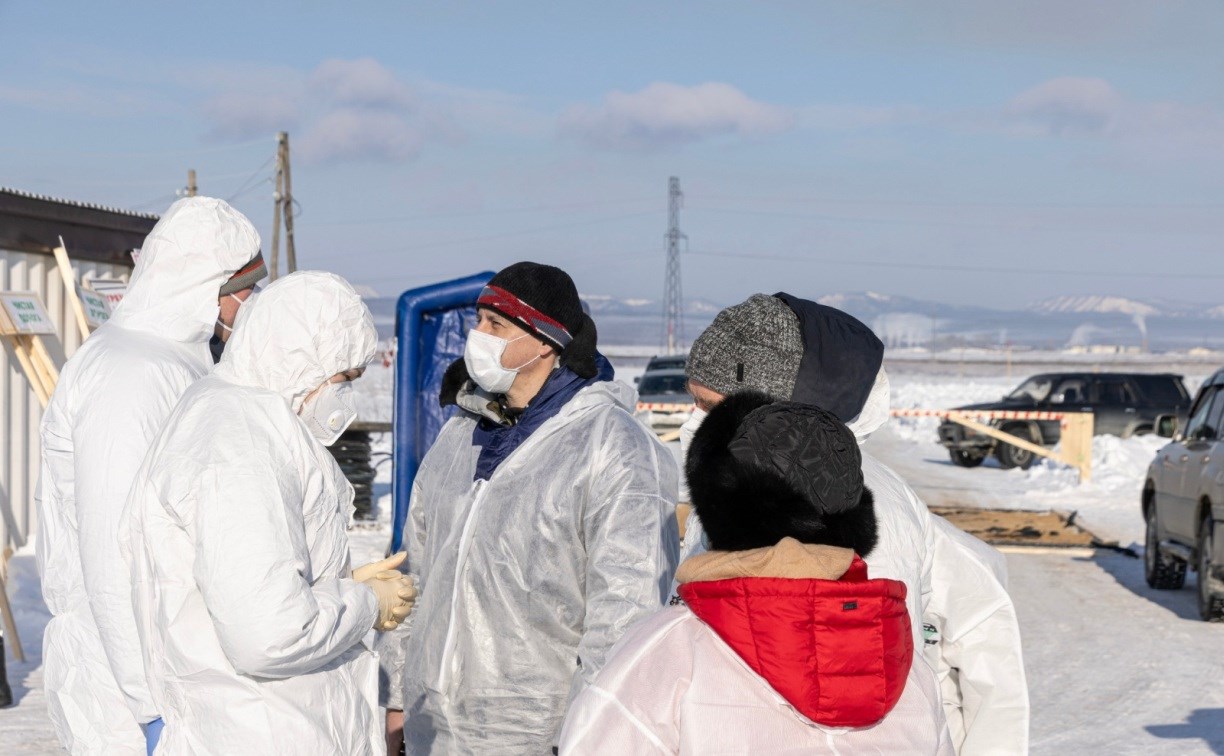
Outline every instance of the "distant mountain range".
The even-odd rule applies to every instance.
[[[1116,347],[1123,348],[1149,348],[1154,351],[1191,349],[1195,347],[1224,348],[1224,305],[1196,305],[1153,299],[1142,300],[1100,295],[1064,296],[1039,300],[1017,310],[999,310],[975,306],[953,305],[868,291],[827,294],[818,298],[820,303],[846,311],[869,325],[889,347],[955,348],[962,346],[1015,346],[1047,349]],[[662,306],[659,300],[588,294],[582,295],[599,329],[601,344],[646,347],[663,343]],[[690,342],[709,324],[724,305],[704,299],[689,299],[684,302],[682,341]],[[384,337],[392,334],[396,298],[372,297],[366,300]]]

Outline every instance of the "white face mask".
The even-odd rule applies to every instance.
[[[504,394],[510,390],[519,371],[540,359],[538,356],[515,368],[507,368],[502,365],[502,357],[509,344],[524,338],[530,338],[529,333],[512,340],[506,340],[473,329],[469,334],[465,346],[464,360],[470,377],[482,389],[492,394]]]
[[[230,293],[228,296],[234,299],[239,303],[239,308],[235,310],[234,321],[236,323],[238,313],[244,304],[253,300],[258,292],[254,288],[245,300],[237,297],[235,293]],[[216,323],[227,332],[231,334],[234,330],[232,326],[225,324],[218,316]]]
[[[689,418],[679,429],[680,436],[681,456],[686,460],[689,447],[696,432],[709,413],[695,406]]]
[[[298,414],[311,433],[325,446],[331,446],[357,417],[352,383],[348,380],[334,383],[330,382],[324,385],[315,395],[304,402]]]

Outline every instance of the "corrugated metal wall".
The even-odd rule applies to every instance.
[[[40,405],[10,347],[6,346],[0,357],[0,552],[6,546],[16,550],[27,542],[36,524],[34,494],[39,472],[39,425],[42,413]],[[66,297],[63,283],[53,255],[0,250],[0,291],[34,291],[40,295],[59,332],[59,338],[44,337],[48,350],[61,370],[65,360],[80,346],[81,337]],[[131,272],[128,267],[86,262],[74,263],[79,281],[82,275],[107,276],[126,279]]]

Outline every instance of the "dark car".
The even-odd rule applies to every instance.
[[[1000,401],[955,408],[962,410],[1089,412],[1094,414],[1094,434],[1126,437],[1154,432],[1157,417],[1162,415],[1185,416],[1191,400],[1180,375],[1119,373],[1051,373],[1032,376]],[[1002,467],[1027,469],[1035,462],[1036,454],[978,433],[952,421],[944,421],[939,428],[939,442],[948,449],[952,462],[963,467],[976,467],[993,453]],[[1046,446],[1058,444],[1061,433],[1060,420],[994,419],[989,424],[1006,433]]]
[[[1224,621],[1224,452],[1224,373],[1222,369],[1205,382],[1193,404],[1183,431],[1177,432],[1174,417],[1162,417],[1156,426],[1161,436],[1172,436],[1171,442],[1160,449],[1149,467],[1142,494],[1141,504],[1146,526],[1145,543],[1145,578],[1150,587],[1157,589],[1180,589],[1184,584],[1187,568],[1192,567],[1198,573],[1197,586],[1198,607],[1202,618],[1209,621]]]
[[[644,373],[638,381],[639,398],[637,407],[639,415],[648,425],[656,429],[669,429],[679,426],[688,419],[692,408],[692,399],[687,390],[686,372],[682,369],[658,369]]]
[[[679,370],[683,371],[686,367],[687,359],[686,355],[658,355],[651,358],[648,362],[645,371],[647,374],[653,371],[666,370]]]

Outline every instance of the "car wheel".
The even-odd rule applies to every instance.
[[[1224,597],[1217,592],[1219,581],[1213,577],[1212,549],[1213,545],[1212,518],[1210,511],[1204,514],[1199,527],[1198,547],[1198,603],[1200,614],[1203,620],[1211,622],[1224,621]]]
[[[1038,455],[1029,450],[1013,446],[1004,442],[1000,442],[996,450],[996,456],[1001,466],[1006,469],[1017,468],[1026,470],[1033,466]],[[1027,426],[1003,430],[1018,437],[1030,440],[1030,434]]]
[[[974,468],[980,466],[984,461],[987,455],[964,450],[950,449],[949,454],[951,461],[958,466],[968,468]]]
[[[1185,562],[1160,554],[1156,520],[1156,508],[1154,503],[1147,509],[1144,557],[1146,583],[1152,588],[1160,590],[1175,590],[1183,587],[1185,580],[1187,566]]]

